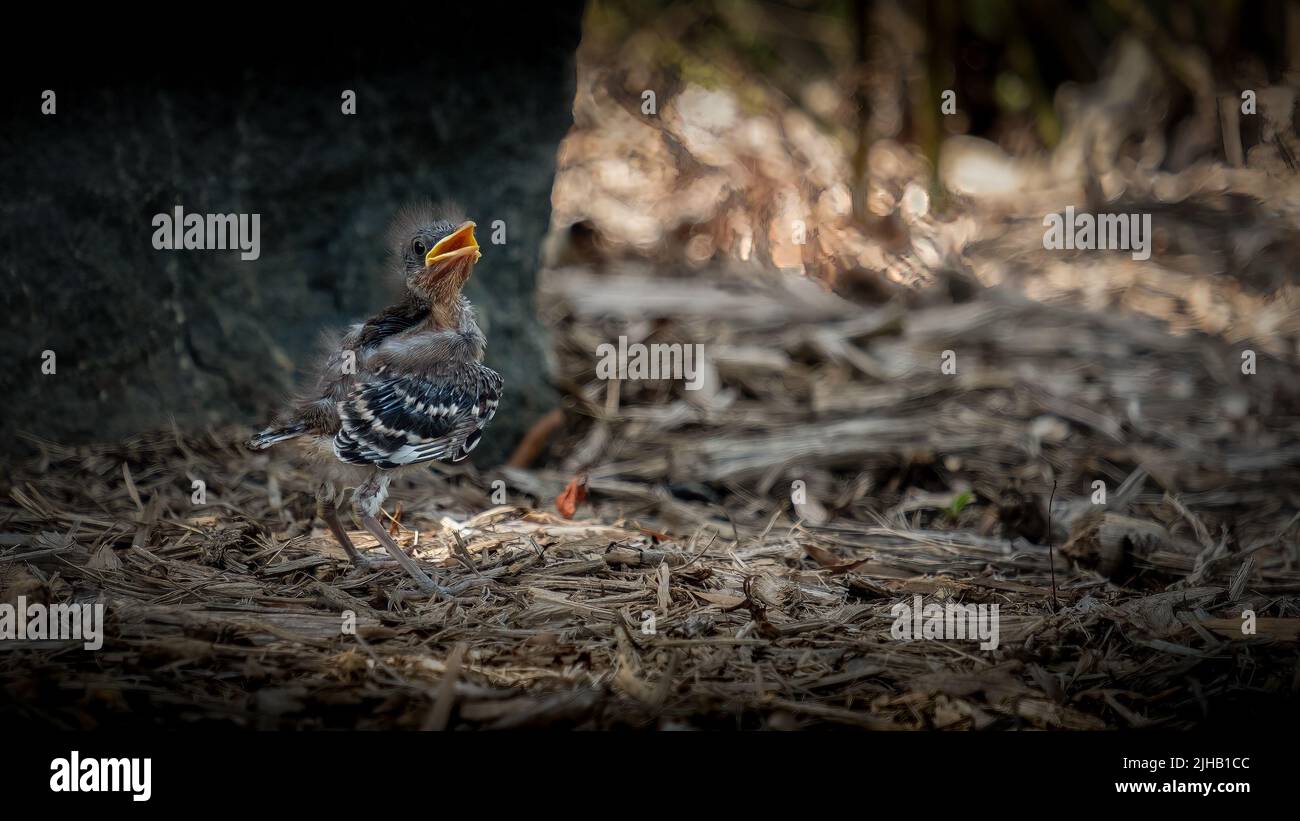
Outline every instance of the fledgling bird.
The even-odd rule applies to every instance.
[[[270,425],[247,444],[257,451],[283,441],[294,441],[321,466],[318,513],[356,566],[367,566],[339,522],[336,490],[354,486],[353,505],[363,525],[426,592],[449,594],[409,557],[376,519],[395,472],[432,461],[457,462],[466,458],[495,414],[502,391],[502,376],[481,363],[487,344],[469,300],[460,293],[481,253],[474,235],[475,225],[427,207],[401,213],[389,233],[395,266],[400,268],[405,287],[400,301],[350,329],[329,351],[318,367],[312,389],[294,401]]]

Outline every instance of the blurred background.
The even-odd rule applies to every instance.
[[[1026,480],[1044,505],[1053,482],[1080,496],[1099,478],[1114,487],[1143,465],[1166,490],[1240,502],[1223,484],[1238,483],[1283,518],[1260,529],[1272,537],[1297,504],[1296,365],[1299,340],[1300,187],[1296,178],[1300,10],[1295,3],[1178,3],[880,2],[591,3],[578,56],[574,125],[560,147],[541,301],[544,321],[556,330],[556,378],[570,401],[555,479],[589,469],[595,479],[722,483],[744,509],[767,513],[797,477],[818,489],[806,517],[939,516],[947,503],[973,487],[978,504],[963,512],[989,533]],[[594,346],[622,335],[633,341],[704,342],[714,377],[702,392],[663,382],[596,380]],[[1122,251],[1046,251],[1043,218],[1069,208],[1083,212],[1152,214],[1151,259]],[[945,350],[962,362],[954,378],[938,371]],[[1241,373],[1246,350],[1261,363],[1253,376]]]
[[[731,260],[798,271],[846,295],[879,300],[899,285],[923,284],[954,251],[971,255],[981,281],[1039,279],[1028,269],[1049,267],[1002,256],[1021,217],[1035,231],[1044,212],[1092,203],[1094,210],[1125,203],[1180,204],[1161,232],[1162,268],[1231,277],[1256,292],[1276,288],[1293,251],[1295,143],[1295,99],[1300,23],[1294,3],[990,2],[707,3],[681,4],[594,3],[588,8],[579,66],[574,129],[563,144],[555,190],[555,224],[607,254],[699,265]],[[1226,306],[1169,306],[1163,318],[1220,331],[1240,321],[1239,336],[1249,335],[1249,321]],[[1043,297],[1066,286],[1047,278],[1020,284]],[[808,226],[806,244],[795,245],[789,225],[798,219]],[[1256,115],[1239,114],[1245,90],[1258,100]],[[645,93],[654,94],[655,115],[642,112]],[[1131,307],[1144,297],[1126,292]]]

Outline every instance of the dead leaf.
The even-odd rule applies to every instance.
[[[728,593],[705,591],[691,591],[694,595],[712,604],[727,608],[733,608],[745,603],[745,597]]]
[[[807,553],[818,565],[835,573],[846,572],[867,563],[869,559],[849,560],[840,559],[829,551],[816,545],[809,544],[804,546]]]
[[[105,544],[98,548],[91,556],[86,565],[89,569],[115,571],[120,570],[122,566],[122,562],[110,545]]]

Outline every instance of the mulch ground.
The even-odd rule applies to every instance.
[[[1237,341],[1146,316],[974,284],[968,271],[939,272],[934,288],[877,306],[853,304],[804,279],[765,270],[612,263],[549,270],[539,300],[555,343],[555,379],[566,397],[510,467],[421,474],[396,482],[387,513],[394,535],[456,591],[452,600],[424,598],[398,569],[357,574],[315,513],[315,480],[288,452],[249,453],[240,444],[249,431],[160,432],[122,443],[73,448],[33,441],[34,458],[10,467],[0,487],[0,602],[102,602],[108,620],[103,648],[88,652],[77,642],[0,641],[0,720],[66,728],[215,725],[248,728],[680,728],[1077,729],[1273,725],[1294,713],[1300,685],[1300,396],[1295,352],[1281,333]],[[631,343],[702,345],[699,391],[676,380],[606,379],[596,372],[597,346],[623,336]],[[892,635],[897,604],[999,606],[998,648],[970,640],[903,640]],[[371,537],[353,523],[353,542],[382,556]],[[1255,633],[1242,634],[1243,611],[1255,613]]]

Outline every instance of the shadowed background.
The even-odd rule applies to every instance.
[[[20,430],[72,444],[113,439],[176,422],[182,429],[234,422],[256,425],[295,383],[295,368],[311,358],[322,328],[343,326],[386,304],[398,282],[387,276],[384,232],[397,207],[418,199],[453,200],[478,222],[485,255],[467,289],[489,334],[488,363],[505,376],[508,395],[477,461],[494,464],[554,398],[544,379],[543,334],[533,307],[536,255],[548,222],[555,151],[571,122],[572,54],[578,43],[581,4],[569,2],[531,10],[512,4],[446,8],[380,23],[315,19],[250,26],[238,21],[206,23],[201,31],[133,30],[119,17],[60,27],[58,49],[29,50],[16,27],[6,32],[2,67],[7,86],[0,136],[0,279],[8,320],[0,330],[0,344],[9,355],[0,383],[7,406],[0,429],[3,452],[21,452]],[[158,251],[152,247],[151,217],[181,204],[187,213],[260,213],[261,258],[242,262],[237,251]],[[343,89],[357,92],[356,115],[345,117],[340,110]],[[57,92],[57,114],[41,115],[42,90]],[[41,352],[57,354],[57,375],[41,374]],[[490,245],[494,220],[505,221],[507,244]]]

